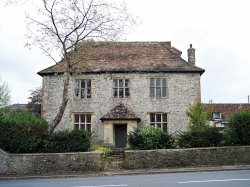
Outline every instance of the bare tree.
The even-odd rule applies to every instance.
[[[43,52],[57,62],[56,58],[57,58],[59,54],[66,64],[66,68],[64,74],[63,89],[63,93],[60,107],[57,114],[50,125],[49,131],[52,132],[57,126],[61,120],[68,102],[68,91],[70,75],[70,71],[74,63],[74,57],[71,56],[77,49],[79,43],[86,40],[116,40],[123,34],[125,29],[135,24],[133,18],[127,11],[125,4],[118,5],[119,7],[111,3],[108,3],[102,0],[40,0],[35,6],[38,11],[38,18],[28,15],[26,16],[28,32],[28,41],[27,46],[37,45]]]

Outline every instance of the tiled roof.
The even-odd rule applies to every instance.
[[[72,54],[72,63],[74,64],[72,67],[71,72],[84,73],[89,73],[122,72],[194,72],[202,74],[204,70],[189,63],[181,58],[181,51],[180,51],[174,47],[171,47],[171,42],[90,42],[86,43],[86,42],[78,46],[76,53]],[[63,60],[55,65],[41,71],[37,73],[42,76],[48,74],[63,73],[65,69],[66,65],[65,61]]]
[[[120,103],[119,105],[114,108],[109,112],[101,118],[99,119],[104,120],[135,120],[140,121],[140,118],[135,115],[133,111],[128,109],[124,104]]]
[[[211,108],[213,112],[220,112],[222,116],[223,121],[224,120],[227,120],[233,113],[241,111],[248,109],[250,109],[250,104],[218,104],[213,103],[209,104],[205,104],[206,107]]]

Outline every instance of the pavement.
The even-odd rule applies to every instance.
[[[250,170],[250,165],[235,165],[233,166],[221,166],[201,167],[197,167],[177,168],[153,169],[147,169],[119,170],[103,171],[99,172],[85,173],[58,174],[54,173],[50,174],[38,174],[10,175],[1,175],[0,173],[0,180],[5,180],[24,179],[28,179],[57,178],[85,178],[89,177],[106,176],[110,176],[131,175],[143,175],[154,174],[175,173],[196,172],[202,172],[223,171],[244,170]]]

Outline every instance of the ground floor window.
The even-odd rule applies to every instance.
[[[92,131],[91,130],[92,119],[91,114],[87,113],[77,113],[79,114],[74,114],[74,128],[77,129],[83,129],[88,131]]]
[[[167,132],[168,116],[168,114],[166,113],[150,113],[150,125],[156,127],[160,128],[165,132]]]

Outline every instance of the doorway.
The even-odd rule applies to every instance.
[[[114,124],[115,140],[115,147],[119,148],[123,148],[126,147],[127,141],[127,124]]]

